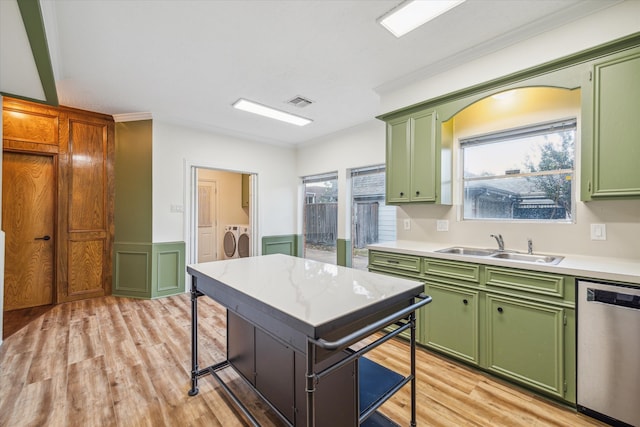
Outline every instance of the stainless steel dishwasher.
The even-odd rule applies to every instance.
[[[629,425],[640,427],[640,288],[621,285],[589,282],[580,280],[578,284],[577,319],[577,405],[579,411],[600,419],[612,425],[621,426]]]

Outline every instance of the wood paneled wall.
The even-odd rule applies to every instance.
[[[3,150],[27,153],[48,153],[52,155],[57,166],[56,186],[57,192],[55,212],[56,224],[55,237],[55,265],[56,303],[111,294],[112,276],[112,257],[114,226],[114,167],[115,149],[114,122],[111,116],[64,107],[55,108],[9,98],[3,98]]]

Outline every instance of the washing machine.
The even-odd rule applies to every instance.
[[[250,227],[247,225],[239,225],[237,245],[237,249],[236,251],[239,257],[241,258],[250,256]]]
[[[223,243],[224,259],[239,258],[238,249],[238,243],[240,232],[240,226],[236,225],[225,225],[225,231],[223,239]]]

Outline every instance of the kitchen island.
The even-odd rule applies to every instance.
[[[423,295],[423,284],[416,281],[391,277],[279,254],[191,265],[186,269],[192,277],[191,297],[192,311],[192,366],[190,395],[198,394],[198,379],[211,374],[254,425],[258,423],[216,372],[232,367],[278,414],[287,424],[313,426],[395,425],[376,411],[380,405],[404,385],[411,384],[411,423],[415,426],[415,311],[430,302],[430,298]],[[227,308],[227,359],[200,370],[198,361],[197,298],[207,295]],[[410,372],[399,374],[369,360],[363,355],[404,331],[410,331]],[[381,334],[356,351],[350,347],[384,329]]]

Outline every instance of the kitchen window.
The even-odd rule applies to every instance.
[[[463,168],[463,220],[497,220],[553,222],[572,222],[574,206],[574,178],[576,123],[576,118],[507,130],[460,140]]]

